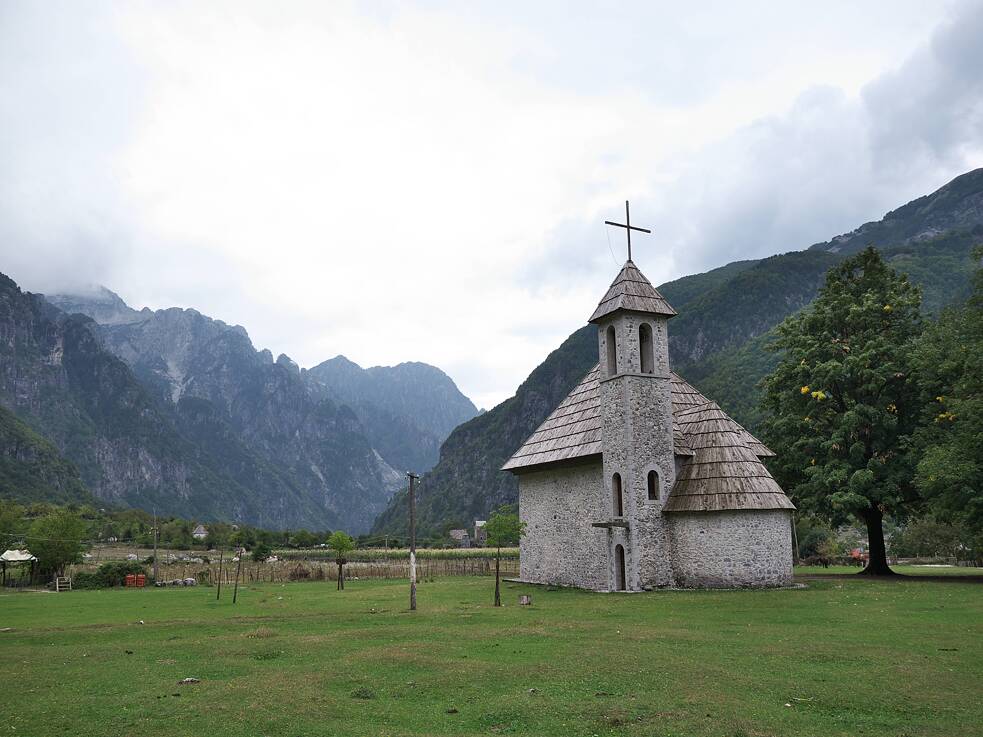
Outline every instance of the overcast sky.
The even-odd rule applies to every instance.
[[[562,339],[585,322],[625,257],[623,233],[606,231],[604,219],[621,219],[625,198],[633,202],[633,220],[655,232],[635,239],[635,261],[655,284],[741,259],[800,249],[869,221],[983,162],[983,2],[670,3],[464,2],[69,3],[0,2],[0,268],[28,290],[55,292],[103,283],[136,307],[184,306],[247,328],[256,346],[286,353],[304,367],[341,353],[364,366],[419,359],[442,367],[480,407],[504,400]]]

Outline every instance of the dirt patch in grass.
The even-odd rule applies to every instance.
[[[262,626],[243,634],[243,637],[254,639],[265,639],[277,636],[277,632],[269,627]]]

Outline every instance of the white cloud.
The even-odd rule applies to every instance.
[[[977,92],[979,76],[957,77],[943,41],[927,47],[928,33],[946,14],[933,4],[833,5],[822,16],[760,4],[710,4],[686,13],[645,4],[619,9],[531,4],[473,6],[466,15],[455,5],[234,4],[145,4],[79,9],[75,5],[5,7],[0,18],[0,124],[8,134],[0,144],[0,250],[4,269],[30,289],[50,289],[81,281],[102,281],[137,306],[185,305],[248,328],[256,343],[309,365],[341,352],[364,365],[420,359],[441,366],[482,406],[507,397],[544,355],[585,320],[615,271],[601,221],[620,214],[621,200],[632,197],[634,219],[656,226],[656,238],[639,244],[638,261],[655,282],[747,257],[807,246],[940,184],[972,161],[979,142],[954,113],[942,134],[925,114],[915,135],[933,144],[903,169],[904,181],[880,172],[906,139],[904,130],[879,131],[884,119],[909,115],[878,100],[892,97],[889,87],[922,75],[922,56],[950,72],[924,75],[918,88],[935,106]]]

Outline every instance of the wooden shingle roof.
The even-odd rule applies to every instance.
[[[693,457],[681,468],[663,511],[668,512],[701,512],[731,510],[747,510],[794,509],[794,506],[760,460],[754,445],[761,445],[748,432],[725,413],[712,400],[683,410],[676,418],[685,437],[694,451]]]
[[[514,470],[601,454],[601,433],[599,368],[596,364],[582,380],[504,465],[502,470]],[[691,385],[676,374],[670,373],[673,411],[674,450],[677,455],[692,456],[694,451],[678,419],[680,414],[693,407],[706,404],[709,400]],[[774,455],[762,443],[738,425],[742,439],[758,455]]]
[[[673,316],[678,314],[640,271],[630,259],[625,264],[591,316],[588,322],[594,322],[604,316],[619,310],[627,310]]]
[[[691,385],[676,374],[670,373],[674,450],[676,456],[687,456],[664,508],[666,512],[727,510],[732,509],[790,509],[795,508],[759,459],[775,454]],[[600,458],[602,453],[599,374],[599,367],[595,366],[505,464],[502,469],[516,472],[579,459]]]
[[[601,454],[601,431],[599,377],[599,368],[596,364],[582,380],[515,453],[504,466],[502,470],[512,470]]]

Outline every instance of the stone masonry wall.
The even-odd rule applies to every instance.
[[[520,539],[520,579],[536,583],[573,586],[597,590],[606,590],[610,587],[609,570],[610,565],[607,543],[608,531],[591,527],[591,523],[610,518],[610,511],[602,509],[602,479],[600,462],[595,464],[524,473],[519,476],[519,516],[526,525],[526,534]]]
[[[651,587],[672,585],[673,579],[670,559],[668,523],[661,510],[675,477],[672,425],[671,388],[669,381],[665,318],[621,311],[599,324],[600,354],[605,364],[607,326],[614,326],[618,342],[618,373],[611,377],[604,376],[600,379],[603,461],[603,490],[607,519],[613,518],[613,495],[612,480],[615,473],[620,474],[624,496],[624,518],[628,525],[627,531],[615,528],[609,533],[608,546],[613,571],[614,545],[621,544],[625,546],[627,588],[634,590]],[[647,322],[652,329],[654,342],[654,374],[640,374],[638,331],[639,322]],[[647,490],[647,472],[654,468],[661,478],[662,494],[658,500],[649,501]]]
[[[671,513],[670,518],[672,561],[677,585],[686,588],[772,587],[790,585],[792,581],[791,514],[790,510],[745,510],[707,513]]]

